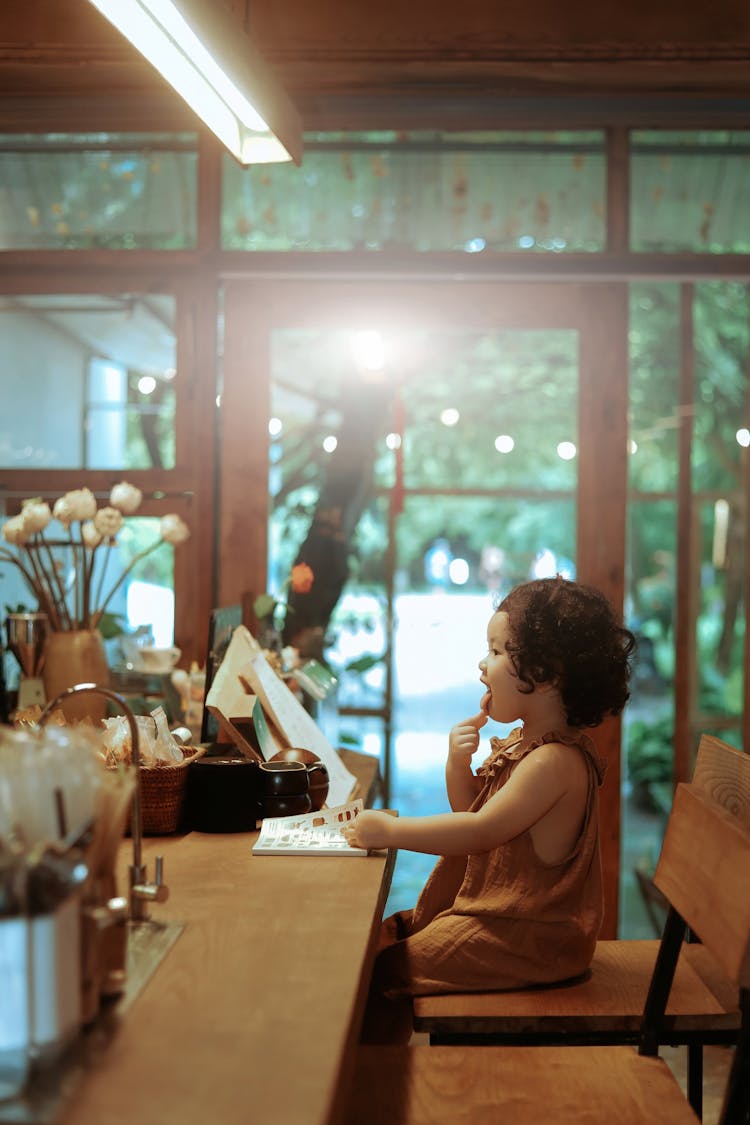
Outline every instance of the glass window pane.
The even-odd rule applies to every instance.
[[[738,282],[704,282],[695,286],[694,311],[695,371],[695,405],[692,459],[693,488],[697,490],[721,488],[730,491],[741,490],[747,470],[750,416],[748,412],[748,329],[750,321],[750,303],[747,284]]]
[[[174,549],[164,545],[136,561],[125,582],[111,604],[123,614],[130,630],[149,625],[157,646],[172,645],[174,637]],[[151,517],[129,517],[118,539],[121,568],[127,567],[147,548],[159,538],[159,519]]]
[[[175,461],[174,423],[176,371],[175,300],[172,296],[123,294],[116,296],[69,294],[0,297],[0,350],[4,356],[3,409],[0,419],[0,468],[173,468]]]
[[[649,896],[650,882],[656,865],[672,797],[674,722],[674,618],[676,591],[677,507],[675,499],[630,501],[628,511],[626,622],[636,635],[638,645],[631,684],[631,698],[623,714],[623,752],[621,794],[620,936],[632,939],[656,937],[663,922]]]
[[[382,709],[386,704],[386,665],[383,659],[387,645],[387,577],[388,499],[382,496],[374,498],[361,518],[354,537],[349,580],[331,618],[330,630],[331,646],[326,652],[339,679],[338,702],[341,716],[341,729],[345,734],[352,724],[347,722],[346,710],[351,709]],[[383,719],[372,718],[365,724],[358,719],[355,725],[363,750],[380,755],[382,747]]]
[[[286,503],[294,519],[304,521],[304,513],[317,498],[320,483],[341,473],[344,498],[354,498],[362,485],[370,488],[377,465],[378,482],[392,475],[393,453],[385,443],[393,425],[392,406],[394,383],[381,372],[372,372],[358,352],[361,334],[348,330],[290,329],[274,331],[272,339],[270,490],[277,504]],[[288,572],[289,550],[280,543],[278,580],[282,581]]]
[[[224,248],[257,251],[377,250],[411,248],[420,251],[599,251],[605,244],[605,162],[603,133],[497,133],[455,134],[327,134],[307,136],[303,168],[283,165],[241,168],[228,157],[223,164],[222,241]]]
[[[638,251],[664,252],[749,253],[750,245],[747,216],[750,211],[750,177],[746,174],[750,152],[750,131],[667,132],[663,131],[634,131],[631,135],[631,249]]]
[[[705,502],[699,505],[700,538],[700,586],[696,644],[697,660],[699,726],[701,731],[709,725],[736,727],[742,713],[744,689],[744,639],[746,626],[744,600],[746,565],[746,520],[741,499],[738,495],[728,500],[720,499],[713,503]]]
[[[553,566],[572,578],[575,573],[576,508],[574,500],[531,498],[521,499],[439,495],[408,497],[397,532],[397,587],[395,599],[394,676],[397,693],[394,727],[393,780],[391,802],[404,815],[423,815],[449,811],[444,774],[448,731],[458,718],[476,713],[483,690],[479,680],[478,662],[485,655],[487,625],[498,597],[536,573],[539,561],[554,555]],[[436,858],[404,850],[398,856],[386,912],[411,908]],[[506,734],[514,724],[493,724],[491,734]],[[443,570],[436,549],[448,558]],[[484,730],[482,744],[489,751]]]
[[[163,135],[133,134],[59,135],[0,135],[0,249],[184,249],[196,246],[197,180],[197,140],[194,134]]]
[[[637,490],[657,492],[676,488],[678,476],[679,376],[679,286],[672,283],[645,282],[631,285],[629,342],[630,368],[629,410],[630,414],[629,441],[630,454],[629,465],[630,486]]]
[[[383,373],[370,372],[357,354],[365,334],[311,329],[276,331],[272,343],[274,378],[272,393],[271,494],[277,496],[295,488],[298,501],[345,455],[343,441],[359,464],[366,449],[377,485],[391,488],[395,479],[397,457],[402,459],[404,484],[407,488],[500,490],[506,488],[574,492],[577,476],[577,334],[573,330],[485,332],[405,332],[377,338],[385,358]]]
[[[578,352],[577,332],[570,330],[432,333],[411,341],[411,351],[422,355],[419,372],[403,386],[406,426],[403,453],[406,487],[574,489],[576,480]]]
[[[674,675],[674,620],[676,589],[677,527],[677,504],[675,499],[630,501],[628,512],[628,567],[629,582],[626,599],[626,610],[629,626],[637,634],[638,646],[634,675],[634,687],[637,691],[637,700],[644,693],[644,701],[652,710],[657,696],[666,692],[671,706],[671,687]]]

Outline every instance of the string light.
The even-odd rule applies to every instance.
[[[509,435],[505,434],[501,434],[496,437],[494,442],[494,446],[497,452],[504,454],[509,453],[514,449],[515,443],[513,438]]]

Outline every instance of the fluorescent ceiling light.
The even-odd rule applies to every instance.
[[[302,126],[297,111],[241,28],[215,0],[89,0],[118,29],[161,74],[242,165],[290,160],[302,162]]]

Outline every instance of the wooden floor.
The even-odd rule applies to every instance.
[[[704,1050],[704,1092],[703,1125],[716,1125],[719,1119],[724,1088],[732,1057],[732,1048],[719,1046],[706,1046]],[[669,1065],[684,1090],[686,1089],[686,1047],[665,1047],[660,1052]]]

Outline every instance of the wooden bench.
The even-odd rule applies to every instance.
[[[431,1044],[469,1045],[508,1044],[526,1045],[579,1044],[620,1044],[637,1042],[648,988],[660,949],[664,949],[663,941],[614,940],[598,942],[590,974],[584,979],[565,985],[507,992],[459,994],[417,997],[414,1003],[414,1030],[429,1033]],[[677,960],[660,1043],[688,1046],[688,1098],[699,1117],[702,1105],[702,1057],[704,1044],[736,1042],[740,1021],[737,991],[704,945],[682,941],[675,937],[662,971],[669,973]],[[750,757],[711,736],[701,738],[692,785],[718,805],[731,808],[736,819],[750,830]]]
[[[625,1045],[360,1047],[347,1120],[358,1125],[432,1125],[505,1121],[567,1125],[680,1125],[697,1119],[665,1062],[658,1057],[659,1044],[669,1041],[667,1006],[676,976],[674,971],[686,925],[699,936],[723,979],[738,990],[741,1024],[719,1125],[745,1122],[750,1111],[750,1049],[750,827],[742,787],[728,800],[725,791],[736,787],[732,779],[745,773],[745,767],[720,747],[713,764],[728,763],[728,772],[703,789],[701,776],[677,788],[654,881],[669,903],[669,914],[641,1016],[637,1048]]]

